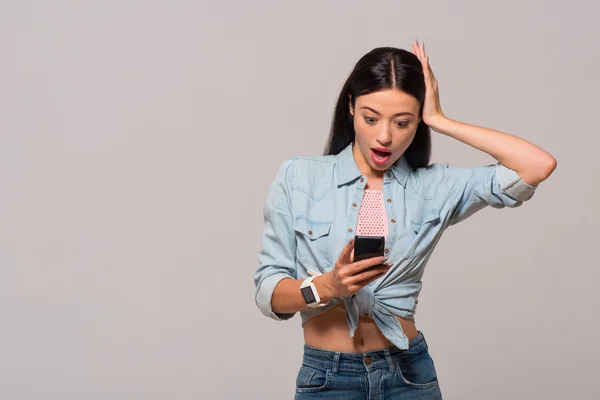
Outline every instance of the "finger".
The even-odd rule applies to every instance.
[[[354,248],[353,248],[349,258],[350,258],[350,263],[353,263],[354,261]]]
[[[417,45],[416,48],[416,53],[418,57],[421,62],[423,69],[424,74],[426,74],[427,73],[426,62],[425,56],[421,45]]]
[[[424,47],[424,43],[421,43],[420,47],[419,48],[423,62],[424,63],[428,62],[427,61],[427,56]]]
[[[345,246],[342,251],[339,258],[340,261],[345,264],[350,264],[351,260],[350,255],[353,254],[354,239],[351,239]]]
[[[353,275],[357,274],[366,269],[374,266],[382,264],[388,260],[388,257],[382,256],[384,257],[374,257],[366,259],[356,262],[352,264],[352,268],[350,270],[350,274]]]
[[[426,64],[428,68],[430,75],[432,75],[433,78],[433,71],[430,63],[430,59],[428,55],[426,59]]]
[[[432,81],[435,79],[433,75],[433,72],[429,63],[429,57],[427,56],[423,58],[423,70],[425,77],[427,81]]]
[[[416,39],[414,43],[413,41],[412,47],[415,54],[419,59],[420,60],[421,58],[420,53],[418,49],[418,42]]]
[[[367,285],[371,282],[379,278],[385,274],[385,272],[379,272],[374,275],[369,276],[364,279],[358,280],[354,282],[349,285],[348,289],[354,292],[358,291],[359,290],[363,287]]]
[[[437,84],[437,79],[436,79],[430,64],[429,61],[429,57],[427,57],[426,61],[428,72],[428,74],[432,82],[432,83]]]
[[[429,68],[429,75],[431,80],[434,85],[437,85],[437,79],[436,79],[434,74],[430,66]]]
[[[426,59],[423,59],[422,63],[423,67],[423,72],[425,80],[428,84],[430,82],[431,76],[429,67],[428,67]]]
[[[362,273],[364,274],[357,275],[356,281],[354,284],[360,287],[366,286],[366,285],[384,275],[389,269],[389,267],[381,267],[368,272]]]
[[[423,57],[421,50],[420,44],[418,40],[419,39],[416,39],[414,44],[413,45],[415,49],[416,53],[420,60],[422,60],[422,55]]]

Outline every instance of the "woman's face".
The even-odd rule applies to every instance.
[[[354,153],[357,164],[362,173],[369,175],[379,176],[400,158],[413,140],[420,120],[418,116],[420,105],[417,99],[410,95],[397,89],[387,89],[356,97],[354,109],[350,103],[350,112],[354,117],[354,127],[356,135]]]

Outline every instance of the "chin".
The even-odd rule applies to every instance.
[[[371,162],[370,165],[374,170],[383,171],[387,170],[393,163],[388,162],[388,163],[382,165],[378,164],[376,164],[373,162]]]

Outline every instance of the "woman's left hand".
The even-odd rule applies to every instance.
[[[425,52],[424,43],[419,44],[416,39],[412,46],[412,52],[418,57],[422,64],[426,90],[425,98],[423,108],[423,113],[422,117],[424,122],[433,129],[435,130],[436,121],[438,121],[445,118],[440,106],[438,83],[429,64],[429,58]]]

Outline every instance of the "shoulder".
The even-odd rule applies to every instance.
[[[421,182],[426,182],[430,184],[451,184],[455,181],[461,179],[469,179],[478,174],[488,174],[495,171],[497,164],[491,164],[473,167],[463,167],[453,166],[448,163],[433,163],[428,166],[414,169],[412,175],[415,180]]]
[[[498,163],[494,163],[470,167],[453,166],[447,163],[435,163],[426,167],[420,168],[414,170],[414,181],[421,187],[429,187],[428,193],[432,191],[432,187],[442,187],[445,191],[449,192],[457,190],[461,191],[469,185],[486,184],[494,179],[497,173],[497,169],[503,167]],[[504,180],[509,181],[510,177]]]
[[[412,168],[408,183],[412,188],[417,189],[426,196],[428,194],[433,195],[437,188],[446,184],[448,177],[449,164],[445,163],[433,163],[424,167]]]
[[[334,179],[334,171],[337,159],[335,155],[321,155],[317,156],[296,156],[286,159],[280,167],[280,173],[285,173],[285,179],[291,188],[297,190],[311,194],[319,194],[319,192],[327,191],[333,185]]]
[[[412,169],[409,180],[409,186],[426,199],[444,193],[448,193],[471,182],[480,181],[490,179],[494,172],[496,166],[494,164],[475,167],[461,167],[453,166],[448,163],[433,163],[425,167],[416,168]]]
[[[335,155],[320,155],[316,156],[296,156],[289,159],[290,162],[294,164],[295,168],[299,170],[306,169],[307,171],[320,170],[326,169],[335,165],[337,158]]]
[[[432,163],[424,167],[414,168],[413,167],[412,171],[415,178],[420,179],[427,179],[425,180],[434,179],[443,179],[445,176],[446,170],[450,168],[449,163]]]

